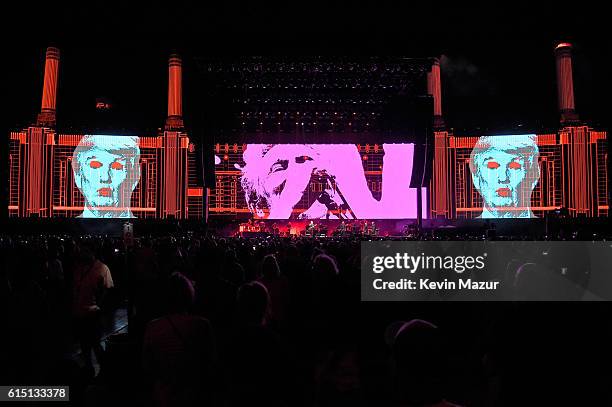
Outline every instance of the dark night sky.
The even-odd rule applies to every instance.
[[[71,125],[83,125],[94,115],[95,97],[107,97],[116,105],[114,123],[131,133],[151,132],[163,124],[166,102],[166,63],[169,52],[174,49],[182,53],[186,61],[184,85],[186,123],[195,126],[206,120],[206,113],[198,103],[198,90],[193,84],[194,69],[188,60],[192,56],[245,55],[362,55],[443,56],[443,108],[447,123],[459,133],[555,130],[558,122],[553,46],[562,39],[575,44],[574,70],[577,109],[583,119],[598,127],[609,128],[608,106],[604,93],[609,87],[609,75],[605,60],[610,50],[606,28],[607,13],[583,1],[572,8],[560,9],[556,2],[506,2],[501,6],[494,2],[446,5],[440,2],[399,8],[380,4],[363,6],[347,1],[334,5],[303,2],[263,8],[260,3],[188,6],[172,2],[139,7],[112,1],[98,1],[92,5],[58,6],[54,3],[38,8],[20,5],[4,29],[10,59],[7,88],[10,104],[7,116],[10,127],[27,125],[39,110],[45,46],[60,46],[62,54],[58,111],[59,126],[67,131]]]

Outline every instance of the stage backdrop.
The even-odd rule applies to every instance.
[[[11,132],[9,143],[10,150],[9,159],[10,174],[9,183],[9,217],[53,217],[106,219],[111,218],[164,218],[168,217],[201,219],[203,215],[203,189],[197,166],[197,153],[195,147],[184,134],[169,134],[161,136],[89,135],[74,135],[58,134],[46,129],[30,128],[21,132]]]
[[[431,218],[468,219],[541,218],[549,214],[553,216],[592,217],[608,216],[608,144],[606,133],[593,130],[585,126],[564,128],[557,134],[486,135],[478,137],[458,137],[443,131],[435,133],[435,155],[433,163],[433,174],[430,192]]]
[[[216,184],[210,203],[210,214],[243,214],[262,219],[404,219],[417,218],[417,188],[410,188],[413,171],[414,144],[242,144],[224,145],[216,144],[215,149],[215,172]],[[426,218],[428,192],[423,187],[422,198],[422,215]]]

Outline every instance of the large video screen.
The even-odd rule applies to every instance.
[[[10,140],[9,165],[10,169],[9,190],[9,216],[87,218],[122,218],[149,217],[155,215],[156,187],[155,173],[156,153],[149,138],[117,135],[46,135],[34,133],[14,133]]]
[[[138,137],[97,135],[84,135],[73,152],[71,163],[75,186],[80,190],[84,200],[83,212],[77,217],[88,218],[131,218],[135,217],[131,210],[131,202],[132,194],[140,180],[140,150]]]
[[[260,219],[405,219],[417,217],[417,189],[410,187],[413,170],[414,144],[380,144],[363,146],[354,144],[242,144],[221,148],[218,144],[215,153],[215,170],[216,182],[215,195],[210,209],[212,213],[244,213]],[[427,191],[422,191],[422,215],[426,218],[427,208]]]
[[[535,218],[531,208],[532,194],[540,179],[539,152],[535,134],[527,134],[525,135],[503,136],[483,136],[478,139],[470,154],[469,167],[473,186],[480,196],[483,208],[477,218]]]
[[[25,217],[48,218],[54,217],[100,219],[124,218],[155,219],[170,217],[177,218],[201,219],[204,215],[204,192],[202,175],[198,168],[198,152],[187,136],[171,134],[147,136],[84,134],[58,134],[35,128],[11,133],[9,141],[9,190],[8,208],[10,217]]]
[[[437,137],[433,166],[430,210],[433,218],[462,219],[527,219],[551,217],[595,217],[608,216],[609,211],[608,198],[608,140],[605,132],[597,132],[583,127],[546,134],[530,134],[463,136],[459,137],[442,133]]]

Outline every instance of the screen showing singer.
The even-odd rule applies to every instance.
[[[409,188],[413,165],[414,144],[383,144],[378,154],[383,156],[373,169],[368,167],[367,156],[354,144],[247,144],[242,159],[244,165],[234,164],[241,171],[240,184],[248,210],[257,218],[278,219],[318,219],[417,218],[416,188]],[[222,161],[216,157],[216,164]]]

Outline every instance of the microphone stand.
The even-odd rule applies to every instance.
[[[352,210],[341,191],[336,184],[335,190],[338,194],[342,201],[339,212],[338,213],[338,217],[344,219],[341,208],[347,210],[351,215],[353,219],[357,219]],[[325,171],[323,175],[325,182],[330,187],[328,188],[333,189],[331,181],[335,181],[335,176],[327,174]],[[324,191],[323,191],[316,200],[319,200]]]

